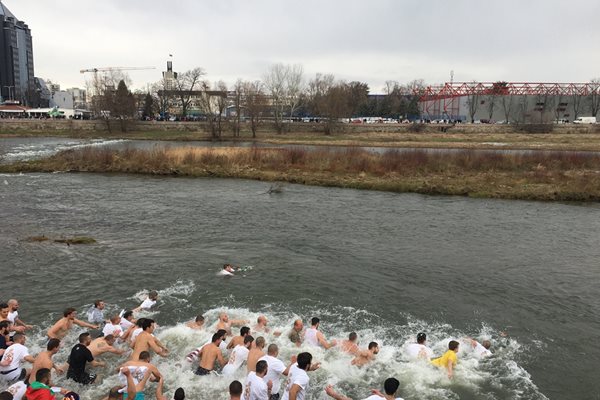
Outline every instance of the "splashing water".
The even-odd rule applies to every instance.
[[[371,312],[354,308],[315,303],[294,308],[287,304],[266,304],[261,310],[253,310],[243,307],[243,302],[230,295],[224,299],[225,307],[212,306],[203,312],[206,321],[204,329],[197,331],[186,327],[184,319],[170,325],[162,321],[171,321],[174,313],[165,311],[175,309],[192,320],[195,316],[199,288],[191,281],[180,280],[159,291],[158,308],[138,315],[154,318],[159,326],[155,334],[171,351],[165,359],[154,355],[153,360],[165,378],[165,389],[168,397],[179,387],[183,387],[190,399],[228,399],[227,389],[232,380],[237,379],[244,383],[246,369],[243,365],[233,377],[209,376],[199,377],[192,372],[197,363],[191,364],[184,358],[190,351],[208,342],[214,332],[219,312],[227,312],[231,319],[249,320],[251,329],[259,315],[266,315],[272,330],[282,332],[282,336],[264,335],[268,344],[277,343],[280,349],[279,358],[288,364],[291,357],[302,351],[312,352],[314,362],[321,362],[321,368],[309,374],[311,381],[307,399],[326,399],[323,388],[330,383],[347,396],[357,399],[368,397],[371,388],[380,388],[387,377],[396,377],[401,383],[398,395],[407,399],[547,399],[538,390],[526,370],[519,365],[519,361],[527,352],[540,350],[526,348],[514,339],[503,337],[491,326],[483,324],[477,332],[462,332],[443,322],[424,321],[405,314],[406,324],[395,324]],[[336,338],[340,343],[352,330],[358,334],[360,348],[365,348],[371,340],[379,343],[380,351],[373,363],[361,368],[351,365],[352,356],[341,351],[338,347],[328,350],[307,346],[297,347],[288,339],[287,334],[296,318],[302,318],[306,322],[313,316],[321,317],[321,329],[328,339]],[[427,332],[429,345],[438,357],[443,354],[450,339],[458,339],[462,342],[454,380],[448,379],[444,371],[433,367],[424,361],[412,361],[404,354],[404,347],[414,340],[418,331]],[[129,357],[127,353],[123,356],[104,355],[99,358],[107,361],[107,367],[94,370],[103,378],[102,383],[85,388],[61,376],[54,376],[54,384],[77,391],[85,398],[102,398],[112,386],[120,385],[114,370]],[[467,336],[492,340],[493,356],[481,361],[468,352]],[[124,300],[123,304],[108,304],[106,315],[113,315],[123,308],[131,309],[144,300],[148,290],[140,290]],[[54,359],[59,363],[65,362],[82,329],[73,329],[63,341],[64,345]],[[32,354],[42,351],[45,344],[45,330],[34,332],[27,344]],[[50,315],[40,326],[48,327],[57,319],[58,315]],[[146,388],[146,394],[153,393],[156,384],[149,383]],[[80,315],[84,316],[89,304],[80,308]],[[261,333],[252,333],[257,338]]]

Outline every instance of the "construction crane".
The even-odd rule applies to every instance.
[[[96,68],[84,69],[80,70],[81,74],[93,72],[94,73],[102,72],[121,71],[142,70],[147,70],[156,69],[156,67],[103,67],[101,68]]]
[[[99,89],[98,73],[102,73],[118,71],[127,71],[148,70],[152,70],[157,68],[155,67],[102,67],[98,68],[94,68],[82,69],[80,71],[81,74],[90,73],[94,73],[94,91],[98,93]]]

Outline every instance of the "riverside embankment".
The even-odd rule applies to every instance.
[[[529,133],[512,125],[459,124],[453,127],[434,124],[422,126],[417,133],[410,124],[342,124],[339,131],[332,135],[323,135],[323,124],[307,123],[293,123],[286,126],[287,131],[279,136],[269,124],[260,125],[257,138],[253,138],[247,124],[242,124],[240,136],[233,136],[231,126],[226,124],[221,136],[217,138],[213,137],[207,124],[202,122],[181,122],[129,121],[126,126],[127,131],[123,133],[119,121],[113,121],[109,130],[106,121],[50,120],[16,120],[5,119],[0,121],[0,137],[27,137],[36,136],[96,139],[101,138],[147,140],[171,140],[182,141],[203,140],[252,141],[260,143],[353,146],[369,146],[435,148],[525,149],[589,151],[600,151],[600,128],[595,125],[554,125],[550,133]]]
[[[24,172],[66,172],[124,173],[202,177],[238,178],[296,183],[311,185],[428,194],[458,195],[472,197],[554,201],[600,201],[600,154],[591,152],[586,153],[538,152],[504,153],[480,152],[468,150],[449,152],[435,152],[417,149],[408,152],[390,151],[375,153],[355,148],[343,150],[307,150],[300,148],[283,149],[263,148],[157,148],[143,150],[130,148],[122,150],[86,147],[81,149],[64,151],[49,158],[0,166],[0,171],[9,173]]]

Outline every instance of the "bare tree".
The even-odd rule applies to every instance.
[[[574,120],[578,118],[582,110],[582,106],[583,102],[581,101],[585,98],[580,93],[574,92],[571,96],[573,112],[574,112],[573,119]]]
[[[335,82],[335,77],[330,74],[323,75],[317,72],[316,77],[309,81],[306,94],[309,102],[309,108],[313,115],[318,116],[323,116],[323,100],[326,95]]]
[[[223,118],[226,114],[226,110],[228,105],[227,92],[228,89],[226,83],[223,81],[218,81],[214,86],[214,91],[222,93],[222,95],[216,95],[216,125],[218,136],[221,137],[223,129]]]
[[[289,68],[282,64],[275,64],[270,67],[264,77],[264,84],[267,91],[271,98],[271,103],[276,129],[278,134],[283,134],[284,126],[283,118],[286,105],[286,92],[287,76]]]
[[[506,94],[501,97],[501,101],[500,102],[502,109],[504,117],[504,121],[507,123],[511,122],[510,121],[510,117],[513,110],[514,104],[514,95],[510,94]]]
[[[477,88],[475,87],[477,82],[473,82],[473,87],[471,88],[471,92],[468,96],[467,103],[471,124],[475,122],[475,116],[480,106],[480,94]]]
[[[233,99],[233,103],[235,114],[233,118],[233,122],[232,126],[233,130],[233,137],[240,137],[241,123],[243,102],[243,94],[244,96],[243,87],[243,81],[240,79],[238,79],[235,84],[234,88]]]
[[[534,110],[539,113],[539,124],[543,124],[547,122],[549,113],[552,109],[554,105],[554,95],[547,92],[536,95],[535,100],[536,98],[536,104]]]
[[[182,116],[186,116],[191,103],[195,95],[193,92],[200,86],[202,82],[201,78],[205,75],[205,71],[201,68],[195,68],[181,74],[177,74],[174,80],[174,84],[176,95],[180,103]]]
[[[295,65],[287,66],[287,70],[285,84],[285,96],[290,112],[289,117],[294,118],[294,113],[298,107],[302,98],[302,94],[304,89],[304,78],[302,65],[298,64],[293,64]]]
[[[243,82],[242,89],[243,94],[242,97],[244,110],[249,121],[252,133],[252,137],[256,139],[257,130],[267,106],[267,99],[263,91],[263,85],[259,80],[254,82]]]
[[[170,107],[174,101],[173,92],[170,83],[164,77],[161,80],[151,85],[151,93],[153,96],[157,106],[159,113],[161,117],[165,117],[169,111]]]
[[[554,113],[554,121],[558,123],[562,118],[560,117],[563,117],[566,111],[568,106],[568,102],[566,102],[566,96],[560,93],[558,93],[554,95],[554,100],[556,101],[556,105],[553,109]]]
[[[590,109],[592,116],[596,116],[600,110],[600,78],[596,78],[591,80],[591,91],[589,95],[590,101]]]

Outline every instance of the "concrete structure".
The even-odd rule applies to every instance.
[[[17,19],[0,1],[0,24],[2,29],[0,29],[0,91],[1,97],[5,100],[15,100],[19,101],[23,104],[30,104],[31,100],[34,96],[34,68],[32,39],[31,32],[27,24]]]
[[[71,95],[73,100],[74,108],[79,109],[87,109],[87,94],[86,90],[78,88],[70,88],[65,90]]]

